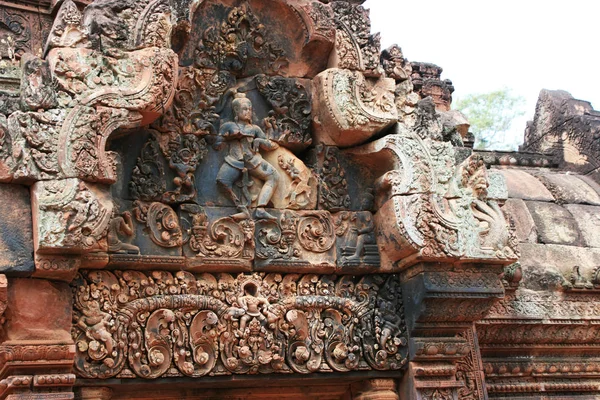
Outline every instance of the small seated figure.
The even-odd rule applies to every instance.
[[[376,241],[374,233],[374,227],[375,229],[373,218],[371,213],[367,211],[359,211],[351,219],[356,223],[349,228],[356,238],[356,245],[354,253],[350,255],[341,257],[343,262],[359,262],[365,254],[365,250],[370,247],[376,247]]]
[[[133,223],[131,213],[127,211],[120,215],[116,213],[117,206],[114,206],[113,216],[110,221],[107,238],[108,246],[108,253],[139,254],[139,249],[137,246],[123,242],[120,238],[121,235],[131,237],[134,233]]]
[[[232,103],[234,121],[227,122],[222,125],[214,148],[218,150],[224,149],[225,143],[229,144],[229,149],[225,161],[218,171],[216,181],[233,201],[240,212],[231,217],[238,220],[250,218],[246,204],[238,197],[233,188],[236,181],[247,174],[264,182],[257,199],[257,208],[254,215],[258,219],[277,219],[264,210],[270,200],[280,180],[280,176],[274,167],[261,157],[260,150],[271,151],[279,148],[278,144],[270,140],[260,127],[252,123],[253,109],[251,101],[243,94],[237,93]],[[267,118],[264,125],[269,131],[273,130],[273,123]],[[246,192],[243,197],[250,196]]]

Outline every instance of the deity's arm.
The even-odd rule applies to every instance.
[[[271,151],[276,149],[280,146],[277,143],[267,138],[266,134],[262,130],[260,127],[256,126],[254,128],[254,137],[255,135],[254,144],[254,148],[257,152],[259,148],[266,151]]]
[[[123,215],[121,220],[120,227],[119,227],[122,233],[127,236],[132,236],[134,232],[133,229],[133,223],[130,212],[126,211]]]
[[[229,121],[221,125],[219,132],[219,137],[222,137],[226,139],[239,136],[239,126],[233,122]]]
[[[223,148],[225,144],[225,140],[227,140],[233,133],[234,124],[230,122],[225,122],[227,123],[222,124],[219,130],[219,132],[213,145],[213,148],[218,151],[219,150]]]
[[[267,298],[261,297],[259,299],[261,303],[262,304],[266,306],[269,306],[270,304]]]
[[[247,302],[246,301],[245,296],[240,296],[238,299],[238,303],[242,309],[247,310],[248,308]]]
[[[374,228],[374,224],[373,219],[370,214],[366,215],[364,219],[364,223],[363,227],[359,230],[358,234],[367,234],[373,232]]]

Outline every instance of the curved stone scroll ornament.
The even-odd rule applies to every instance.
[[[61,48],[51,50],[48,56],[50,67],[57,80],[65,101],[71,99],[69,104],[75,104],[73,108],[67,108],[67,115],[60,131],[58,142],[58,158],[63,174],[68,177],[77,177],[90,181],[113,183],[115,180],[113,160],[104,151],[108,135],[118,128],[140,126],[151,122],[158,117],[171,102],[174,92],[175,71],[177,67],[177,57],[170,49],[148,48],[124,54],[119,59],[105,56],[95,51],[80,49]]]
[[[203,207],[193,204],[182,204],[181,209],[181,224],[186,236],[184,240],[197,257],[207,259],[214,263],[230,264],[239,262],[239,257],[251,261],[254,256],[254,230],[255,224],[252,219],[244,219],[237,221],[228,216],[215,219],[211,221]]]
[[[169,206],[159,202],[146,203],[139,201],[134,201],[134,214],[137,221],[146,225],[147,232],[154,243],[160,246],[168,248],[181,246],[183,242],[182,231],[179,222],[179,218],[173,209]]]
[[[381,370],[397,370],[406,365],[407,343],[400,286],[397,275],[373,275],[361,278],[306,275],[255,274],[251,275],[208,274],[126,271],[82,271],[73,283],[75,324],[73,334],[77,349],[75,368],[78,375],[85,378],[136,377],[154,379],[165,375],[198,377],[208,374],[221,375],[263,373],[307,373],[324,371]]]
[[[335,267],[334,245],[336,238],[334,222],[330,213],[326,211],[308,211],[274,210],[274,214],[279,217],[275,220],[257,220],[256,225],[256,248],[255,267],[260,268],[282,267],[289,268],[306,268],[312,265],[315,268],[322,268],[322,271],[329,271]]]
[[[346,150],[345,154],[370,167],[380,177],[377,181],[378,191],[376,202],[379,208],[375,216],[376,231],[381,232],[378,242],[383,264],[388,268],[395,266],[403,267],[422,260],[435,260],[446,259],[496,262],[510,264],[516,260],[514,242],[511,238],[508,225],[497,202],[487,198],[488,179],[485,164],[476,156],[472,156],[459,165],[455,166],[453,149],[450,144],[418,135],[416,131],[410,131],[399,125],[395,134],[356,149]],[[373,165],[374,155],[381,155],[385,160]]]
[[[313,94],[314,126],[315,141],[327,145],[335,145],[341,147],[347,147],[364,143],[375,134],[397,122],[398,116],[396,107],[394,103],[394,95],[395,81],[390,78],[381,78],[377,80],[367,80],[361,72],[331,68],[316,76],[313,80],[314,93]]]
[[[34,225],[38,227],[38,234],[34,236],[36,252],[45,253],[64,251],[81,254],[93,251],[106,251],[106,235],[112,209],[107,188],[93,185],[86,182],[109,184],[116,182],[116,155],[105,150],[107,141],[111,133],[120,128],[129,128],[151,123],[169,107],[174,94],[177,80],[178,56],[170,49],[171,9],[167,0],[110,2],[105,0],[97,0],[80,12],[71,0],[62,3],[48,40],[46,61],[29,64],[49,69],[53,82],[42,82],[56,91],[56,102],[44,102],[46,108],[58,105],[56,109],[14,113],[8,119],[11,154],[3,159],[12,178],[25,183],[42,180],[33,186]],[[29,126],[36,128],[31,130],[23,129]]]
[[[248,77],[260,74],[276,75],[294,77],[312,77],[326,68],[329,55],[334,45],[335,31],[331,6],[317,1],[301,0],[290,2],[275,0],[247,0],[243,2],[228,0],[207,0],[198,3],[193,20],[195,31],[191,32],[189,44],[182,54],[183,65],[194,63],[197,68],[217,69],[230,72],[238,77]],[[297,29],[289,30],[290,23]]]

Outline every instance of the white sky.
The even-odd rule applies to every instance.
[[[444,68],[442,78],[452,80],[455,87],[454,98],[468,94],[486,92],[508,86],[514,94],[523,96],[527,100],[525,117],[513,125],[521,136],[527,119],[532,119],[539,91],[543,88],[567,90],[576,98],[589,101],[596,109],[600,109],[600,0],[430,0],[422,1],[390,0],[366,0],[364,7],[371,10],[372,32],[381,32],[383,49],[396,42],[402,49],[405,57],[412,61],[432,62]]]

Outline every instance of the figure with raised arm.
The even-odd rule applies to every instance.
[[[255,212],[255,219],[276,219],[265,210],[280,180],[280,176],[274,167],[261,157],[260,150],[271,151],[279,147],[277,143],[270,140],[260,127],[252,123],[253,113],[253,107],[251,101],[243,94],[237,93],[232,103],[234,120],[222,124],[214,149],[221,150],[228,144],[229,148],[224,162],[217,174],[217,183],[233,201],[240,212],[232,216],[235,219],[246,219],[250,217],[246,204],[234,191],[234,184],[241,178],[248,179],[247,175],[258,179],[264,183],[257,198],[257,208]],[[267,117],[264,122],[266,128],[270,133],[273,129],[273,122]],[[248,192],[243,192],[245,197],[249,196]]]

